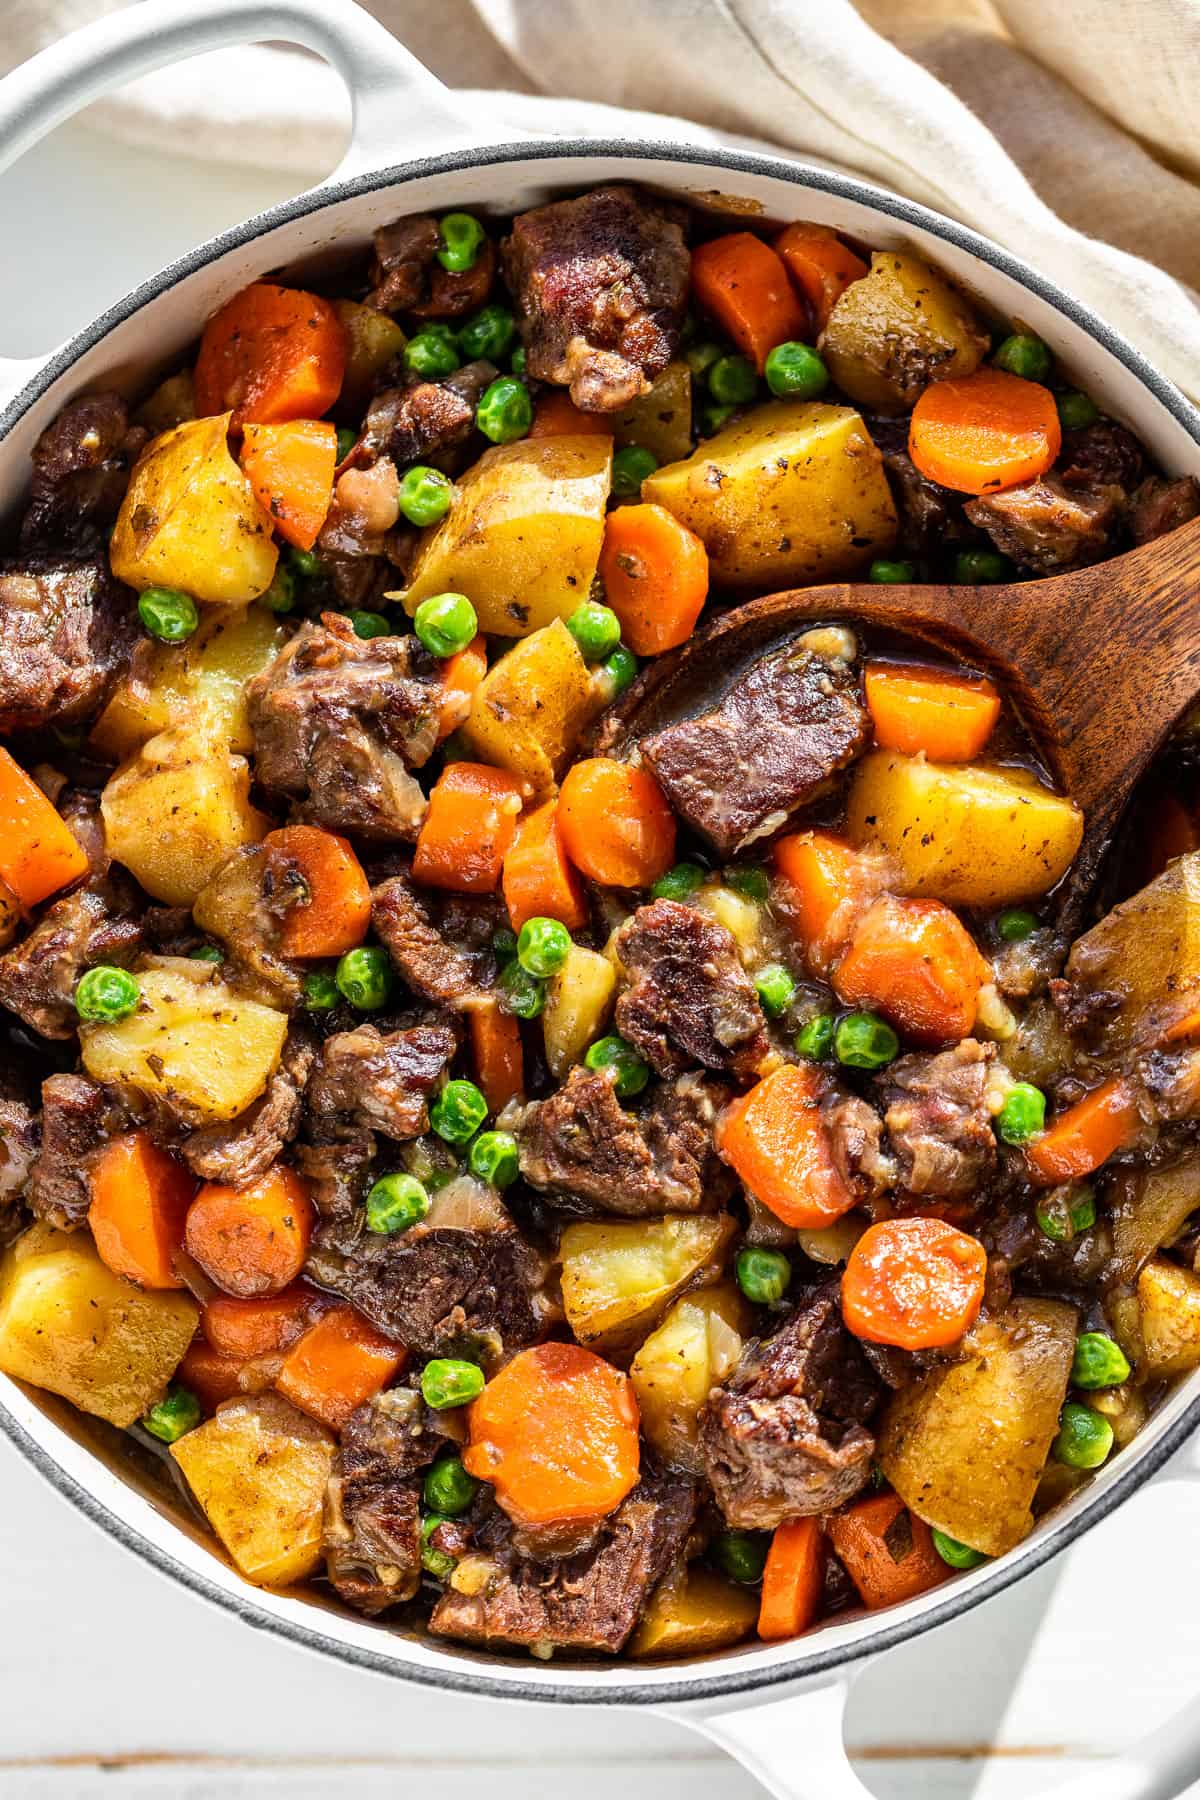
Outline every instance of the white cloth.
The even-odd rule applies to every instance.
[[[1200,397],[1200,155],[1200,0],[612,0],[610,0],[369,0],[373,11],[448,85],[471,89],[476,128],[495,140],[526,133],[682,137],[701,142],[754,140],[855,172],[964,221],[1016,252],[1100,312],[1191,394]],[[347,101],[332,71],[301,52],[270,46],[220,52],[139,81],[97,109],[98,122],[130,141],[320,176],[334,166],[346,135]],[[10,63],[124,0],[7,0],[0,52]]]

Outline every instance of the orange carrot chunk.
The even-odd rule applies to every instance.
[[[639,1481],[639,1410],[628,1377],[604,1358],[573,1343],[550,1342],[518,1353],[489,1383],[469,1411],[470,1442],[461,1455],[465,1468],[478,1479],[493,1483],[497,1499],[511,1518],[527,1527],[602,1518],[612,1511]]]
[[[909,1512],[896,1494],[886,1493],[868,1498],[829,1518],[827,1525],[830,1541],[868,1608],[872,1609],[897,1604],[921,1594],[946,1579],[950,1571],[936,1551],[928,1524]]]
[[[568,858],[585,876],[601,885],[636,888],[647,887],[660,878],[674,863],[676,830],[673,814],[656,781],[644,770],[606,757],[577,761],[566,774],[559,796],[558,826]]]
[[[238,430],[248,421],[266,424],[321,417],[338,398],[345,369],[347,336],[332,305],[317,295],[258,281],[239,292],[212,316],[205,327],[194,372],[195,403],[198,415],[206,417],[232,410],[231,429]]]
[[[1113,1154],[1133,1139],[1139,1129],[1140,1117],[1133,1093],[1121,1078],[1115,1077],[1090,1092],[1052,1122],[1043,1135],[1027,1147],[1026,1158],[1032,1180],[1040,1184],[1052,1185],[1083,1177],[1100,1167]]]
[[[479,763],[455,762],[445,768],[430,794],[429,808],[415,847],[412,866],[414,878],[428,886],[475,894],[494,892],[499,885],[503,863],[514,837],[524,794],[521,780],[507,772]]]
[[[534,438],[586,435],[612,435],[612,421],[609,415],[585,412],[574,405],[565,389],[551,388],[537,402],[528,436]]]
[[[758,1625],[758,1636],[768,1641],[796,1637],[815,1621],[822,1590],[824,1575],[824,1538],[818,1518],[808,1516],[785,1521],[774,1532],[764,1568]]]
[[[839,1172],[834,1159],[829,1132],[818,1107],[826,1087],[822,1078],[811,1066],[786,1065],[770,1073],[726,1107],[718,1127],[718,1153],[731,1166],[748,1190],[786,1225],[807,1230],[831,1224],[854,1206],[855,1196]]]
[[[866,666],[864,685],[876,742],[881,748],[906,754],[924,753],[930,760],[941,762],[969,762],[982,751],[999,717],[1001,698],[993,683],[981,677],[966,677],[933,667],[872,663]]]
[[[312,1417],[339,1431],[356,1408],[387,1385],[402,1368],[407,1357],[404,1348],[381,1334],[351,1306],[328,1310],[288,1351],[276,1381],[277,1390]]]
[[[223,1294],[214,1294],[204,1304],[201,1315],[201,1328],[208,1343],[219,1354],[241,1360],[275,1353],[285,1349],[308,1328],[325,1304],[323,1297],[310,1288],[298,1284],[277,1294],[254,1299],[239,1299]]]
[[[770,350],[779,343],[804,338],[807,326],[806,310],[792,286],[785,265],[775,250],[749,232],[734,232],[699,245],[691,255],[692,292],[697,305],[719,325],[761,373]]]
[[[512,1100],[524,1096],[524,1058],[519,1021],[492,1002],[469,1013],[471,1043],[478,1084],[487,1102],[489,1113],[495,1116]]]
[[[958,491],[980,496],[1035,479],[1051,468],[1061,448],[1061,427],[1052,393],[1039,384],[987,366],[966,377],[931,382],[918,399],[910,419],[909,452],[921,475]]]
[[[847,1262],[842,1289],[843,1317],[850,1330],[866,1341],[914,1350],[941,1348],[957,1342],[975,1322],[982,1304],[987,1267],[986,1251],[976,1238],[935,1217],[914,1216],[889,1219],[870,1226],[858,1241]]]
[[[487,671],[487,643],[483,634],[479,634],[464,649],[445,659],[440,666],[441,691],[438,704],[438,741],[442,740],[464,722],[470,712],[471,702]]]
[[[0,748],[0,876],[22,907],[31,907],[88,872],[87,854],[49,799],[6,749]]]
[[[682,644],[691,634],[707,597],[709,584],[708,554],[702,541],[662,506],[649,503],[618,506],[608,515],[598,569],[604,584],[606,602],[619,618],[624,640],[638,656],[654,656]]]
[[[528,919],[540,916],[554,918],[573,931],[582,928],[589,918],[586,898],[579,878],[566,857],[559,829],[557,800],[549,800],[521,819],[511,846],[503,861],[502,888],[512,927],[517,932]]]
[[[284,540],[303,549],[311,549],[323,525],[332,500],[334,472],[337,464],[337,430],[331,422],[308,419],[274,424],[245,424],[240,462],[258,501]]]
[[[829,227],[805,222],[797,222],[787,227],[774,241],[774,248],[797,289],[807,302],[814,331],[823,330],[836,301],[849,285],[869,274],[868,265],[844,244]]]
[[[835,957],[841,953],[860,914],[879,891],[884,876],[878,860],[863,855],[846,841],[827,832],[815,831],[780,837],[774,848],[775,866],[788,883],[788,916],[804,943],[810,964],[816,973],[825,973]]]
[[[969,1033],[975,1023],[980,989],[990,978],[989,967],[958,917],[941,902],[883,895],[872,903],[853,929],[848,946],[833,975],[833,987],[844,1004],[875,1008],[900,1031],[919,1044],[932,1046],[957,1041]]]
[[[347,839],[316,826],[296,825],[273,831],[266,837],[267,868],[275,896],[288,903],[281,927],[281,946],[284,956],[305,958],[338,956],[362,943],[370,924],[371,906],[369,882]]]
[[[301,1176],[283,1164],[276,1164],[259,1180],[241,1189],[214,1183],[203,1186],[188,1212],[184,1247],[210,1279],[225,1292],[244,1299],[280,1293],[300,1276],[308,1251],[313,1225],[313,1208]]]
[[[173,1255],[183,1244],[187,1212],[197,1185],[185,1166],[156,1145],[145,1131],[136,1130],[109,1141],[92,1170],[88,1222],[101,1259],[115,1273],[150,1289],[177,1289],[185,1286],[173,1267]]]

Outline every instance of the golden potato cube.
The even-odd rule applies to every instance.
[[[315,1572],[321,1561],[323,1507],[335,1449],[333,1435],[278,1394],[267,1393],[223,1403],[215,1415],[169,1448],[209,1522],[242,1575],[255,1585],[282,1587],[302,1581]]]
[[[635,1221],[611,1220],[570,1225],[561,1236],[562,1292],[567,1320],[579,1342],[600,1347],[618,1347],[639,1341],[682,1289],[714,1275],[737,1227],[730,1216],[724,1214],[696,1216],[671,1215]]]
[[[473,696],[469,715],[462,728],[464,739],[480,760],[510,771],[530,783],[536,799],[547,795],[563,772],[581,733],[603,702],[575,640],[559,618],[514,645],[494,663]]]
[[[612,962],[604,955],[573,944],[562,969],[548,982],[542,1017],[547,1064],[556,1079],[562,1080],[601,1031],[611,1005],[616,982],[616,973]]]
[[[1175,1239],[1192,1213],[1200,1209],[1200,1151],[1193,1150],[1179,1163],[1164,1167],[1122,1170],[1109,1190],[1109,1210],[1112,1230],[1114,1263],[1120,1280],[1132,1283],[1151,1256]]]
[[[655,1590],[628,1645],[628,1654],[635,1658],[697,1655],[739,1643],[755,1628],[759,1612],[759,1594],[753,1589],[733,1583],[700,1564],[680,1564],[671,1570]]]
[[[523,440],[489,449],[459,480],[451,507],[442,521],[424,532],[412,570],[410,586],[399,598],[411,616],[422,599],[447,591],[465,593],[473,603],[482,633],[522,638],[559,618],[566,618],[588,597],[600,555],[611,477],[612,439],[601,434]]]
[[[990,348],[990,338],[964,297],[921,258],[896,251],[873,252],[870,273],[846,288],[834,306],[818,345],[837,385],[857,403],[872,410],[908,411],[931,380],[970,375],[979,365]]]
[[[1200,1279],[1189,1270],[1157,1258],[1143,1269],[1136,1285],[1143,1356],[1139,1360],[1139,1374],[1151,1380],[1160,1380],[1184,1374],[1200,1365]]]
[[[377,378],[388,364],[403,351],[408,339],[399,324],[386,313],[354,301],[339,299],[332,303],[346,334],[346,365],[337,409],[340,415],[361,416],[372,396]]]
[[[135,423],[144,427],[153,435],[159,435],[196,417],[193,373],[190,367],[164,379],[138,407],[133,415]]]
[[[0,1262],[0,1368],[7,1374],[48,1390],[119,1427],[126,1428],[160,1400],[196,1330],[200,1313],[194,1301],[184,1293],[144,1290],[113,1273],[102,1261],[88,1232],[66,1234],[37,1223],[15,1242]]]
[[[705,1470],[698,1443],[699,1415],[713,1387],[723,1382],[736,1366],[754,1319],[748,1304],[734,1283],[725,1282],[684,1295],[676,1301],[657,1329],[644,1341],[631,1365],[630,1374],[639,1405],[643,1435],[652,1446],[669,1464],[701,1476]]]
[[[692,376],[686,360],[672,360],[653,381],[648,392],[635,399],[623,411],[608,416],[617,448],[635,445],[650,451],[661,465],[686,458],[692,449]]]
[[[1130,1048],[1151,1047],[1172,1036],[1181,1039],[1200,1029],[1200,852],[1192,852],[1175,859],[1155,880],[1113,909],[1072,946],[1065,973],[1080,989],[1114,992],[1121,996],[1120,1010],[1105,1019],[1105,1052],[1119,1054]]]
[[[898,531],[896,511],[879,452],[856,410],[817,402],[777,401],[756,407],[708,438],[687,459],[659,469],[642,483],[642,500],[662,505],[706,543],[714,583],[772,589],[855,575],[892,548]]]

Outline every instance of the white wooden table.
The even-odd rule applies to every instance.
[[[606,1800],[614,1792],[663,1800],[753,1800],[757,1784],[677,1728],[636,1716],[514,1708],[441,1696],[346,1669],[251,1631],[166,1581],[95,1531],[0,1441],[0,1795],[18,1800],[90,1800],[94,1796],[317,1800],[352,1790],[356,1800],[422,1793],[440,1800],[519,1800],[563,1791],[574,1800]],[[1055,1780],[1121,1748],[1194,1698],[1200,1684],[1200,1483],[1189,1479],[1142,1495],[1058,1562],[957,1624],[882,1659],[864,1673],[851,1699],[847,1735],[864,1779],[881,1800],[1031,1800]],[[120,149],[73,125],[0,180],[1,355],[44,351],[176,251],[293,190],[288,180]]]

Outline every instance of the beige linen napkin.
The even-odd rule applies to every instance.
[[[965,221],[1020,254],[1103,314],[1192,395],[1200,392],[1200,130],[1200,0],[613,0],[611,0],[371,0],[372,10],[449,85],[470,89],[476,132],[495,140],[527,133],[682,137],[705,142],[751,139],[860,174]],[[129,140],[317,175],[333,165],[346,130],[346,102],[331,71],[298,53],[271,46],[218,53],[138,82],[100,109],[100,121]],[[11,62],[123,0],[9,0],[0,52]]]

